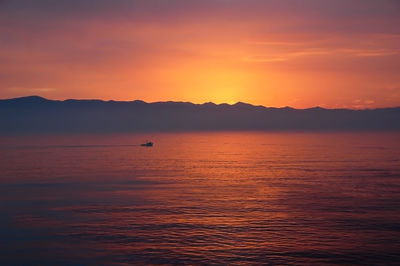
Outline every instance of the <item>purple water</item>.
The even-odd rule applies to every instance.
[[[223,132],[219,133],[170,133],[118,135],[50,136],[0,137],[0,221],[0,264],[74,265],[99,264],[319,264],[398,264],[400,260],[400,133],[276,133]],[[154,140],[155,146],[151,148],[136,146],[147,139]]]

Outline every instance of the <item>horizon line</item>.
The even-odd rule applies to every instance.
[[[0,101],[20,100],[21,99],[38,98],[44,100],[57,102],[76,101],[89,101],[112,102],[123,103],[142,102],[146,104],[169,103],[183,103],[195,105],[202,105],[211,104],[217,106],[235,106],[241,104],[245,105],[249,105],[253,107],[260,107],[268,109],[268,108],[279,109],[283,109],[306,110],[313,109],[336,110],[352,110],[357,111],[370,110],[389,109],[393,109],[400,108],[400,106],[379,107],[373,108],[359,108],[359,109],[343,107],[337,108],[332,108],[322,107],[318,105],[312,107],[302,108],[297,108],[289,106],[276,107],[274,106],[257,105],[250,103],[239,101],[232,104],[224,102],[222,103],[215,103],[211,101],[200,103],[195,103],[188,101],[176,101],[172,100],[162,101],[147,102],[143,100],[139,99],[127,100],[116,100],[110,99],[110,100],[91,98],[85,98],[81,99],[73,98],[67,98],[62,100],[58,99],[51,99],[38,95],[28,95],[24,96],[9,98],[0,98]]]

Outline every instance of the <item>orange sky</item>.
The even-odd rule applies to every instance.
[[[0,99],[30,95],[40,95],[51,99],[88,98],[123,100],[141,99],[149,102],[174,100],[179,101],[229,103],[240,101],[269,106],[290,106],[301,108],[316,106],[329,107],[366,108],[400,106],[400,16],[400,3],[394,0],[375,1],[371,0],[306,0],[302,1],[276,0],[267,1],[255,0],[216,0],[194,1],[172,0],[129,1],[125,0],[107,1],[74,0],[63,3],[45,1],[7,0],[0,3]]]

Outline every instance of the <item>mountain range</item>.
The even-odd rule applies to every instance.
[[[198,131],[229,130],[304,131],[365,131],[388,130],[400,130],[400,107],[361,110],[343,109],[328,109],[317,107],[306,109],[296,109],[288,107],[280,108],[257,106],[240,102],[232,105],[211,103],[195,104],[188,102],[160,102],[148,103],[139,100],[131,101],[74,100],[50,100],[37,96],[30,96],[18,98],[0,100],[0,134],[48,133],[111,133],[161,131]]]

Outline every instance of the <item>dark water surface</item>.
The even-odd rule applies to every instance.
[[[302,264],[400,264],[400,133],[229,133],[178,133],[141,135],[8,137],[0,137],[0,264],[72,265],[101,264]],[[134,146],[149,138],[156,142],[153,148]]]

